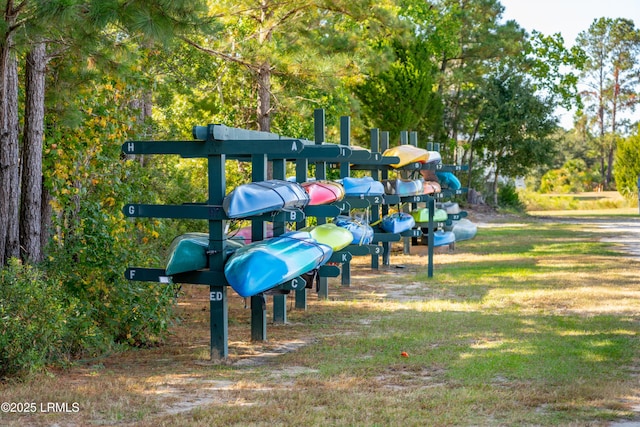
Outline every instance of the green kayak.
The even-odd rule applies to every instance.
[[[317,242],[330,246],[335,251],[339,251],[353,242],[353,234],[345,228],[337,226],[333,222],[304,228],[300,231],[308,231]]]
[[[417,209],[411,212],[411,216],[412,215],[416,223],[427,223],[429,220],[429,208],[420,208],[422,209]],[[446,211],[442,209],[435,209],[434,213],[433,222],[440,222],[448,220],[448,215]]]

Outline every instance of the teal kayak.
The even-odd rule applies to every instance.
[[[447,171],[443,172],[437,171],[436,174],[438,180],[442,186],[448,188],[452,190],[457,190],[461,188],[461,184],[458,178],[452,173]]]
[[[316,242],[308,231],[293,231],[280,236],[261,241],[254,242],[239,249],[229,258],[224,268],[224,274],[230,286],[242,297],[249,297],[269,290],[278,285],[317,268],[327,262],[333,252],[332,247]]]
[[[203,269],[208,266],[208,258],[207,254],[209,242],[209,233],[190,232],[176,237],[172,242],[169,248],[165,271],[168,276],[181,273]],[[242,241],[232,239],[228,239],[226,246],[228,256],[243,245]]]

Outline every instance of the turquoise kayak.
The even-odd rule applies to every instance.
[[[346,196],[380,196],[384,194],[385,190],[383,184],[379,181],[375,180],[371,177],[356,178],[346,177],[338,181],[343,185]]]
[[[361,245],[369,244],[372,242],[374,233],[373,229],[367,222],[358,220],[348,216],[340,215],[334,219],[333,223],[339,227],[345,228],[351,232],[353,236],[352,244]]]
[[[389,233],[393,233],[397,234],[409,230],[415,226],[415,221],[413,217],[409,214],[404,212],[397,212],[384,216],[381,223],[381,228],[385,231]]]
[[[228,218],[242,218],[285,209],[293,209],[297,208],[301,209],[308,205],[310,199],[308,193],[298,183],[281,180],[269,180],[265,181],[253,182],[238,186],[223,199],[223,208]]]
[[[461,184],[459,180],[453,173],[449,172],[444,172],[436,171],[436,175],[441,185],[452,190],[457,190],[461,188]]]
[[[351,244],[354,238],[352,232],[346,229],[347,228],[340,227],[333,223],[320,224],[322,225],[306,227],[299,231],[308,231],[317,242],[330,246],[334,251],[338,251]]]
[[[208,258],[207,254],[209,242],[209,234],[205,233],[193,232],[177,236],[172,242],[169,248],[165,271],[168,276],[181,273],[203,269],[208,267]],[[226,247],[228,255],[244,245],[240,240],[228,239]]]
[[[327,262],[333,252],[330,246],[319,243],[313,239],[309,232],[301,231],[294,231],[270,239],[254,242],[239,249],[229,258],[224,268],[224,274],[230,286],[242,297],[249,297],[269,290],[278,285],[317,268]]]

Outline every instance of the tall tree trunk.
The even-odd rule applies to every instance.
[[[15,57],[11,55],[7,76],[7,117],[10,130],[9,147],[10,158],[12,166],[8,175],[11,189],[9,200],[9,221],[7,231],[7,238],[5,251],[6,259],[13,257],[19,257],[20,253],[19,226],[20,175],[20,155],[19,140],[18,93],[19,82],[18,79],[18,65]]]
[[[268,60],[259,66],[257,74],[258,88],[258,105],[257,114],[258,130],[266,132],[270,132],[271,116],[271,67]]]
[[[6,32],[0,40],[0,267],[4,266],[8,258],[19,255],[18,227],[19,173],[18,118],[17,110],[18,92],[17,64],[15,57],[11,51],[13,44],[11,34]],[[8,27],[14,23],[16,18],[12,14],[13,6],[11,2],[6,8],[4,18],[4,24]]]
[[[25,77],[26,81],[25,116],[23,139],[22,164],[22,191],[20,217],[20,237],[22,253],[22,257],[25,261],[38,262],[42,260],[41,239],[42,231],[41,227],[42,199],[42,159],[44,119],[45,76],[47,60],[45,43],[36,43],[26,58]]]

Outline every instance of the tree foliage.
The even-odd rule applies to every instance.
[[[640,179],[640,128],[638,128],[634,135],[630,136],[619,141],[615,159],[615,168],[614,175],[617,189],[623,195],[628,198],[635,198],[638,194],[638,179]]]
[[[585,86],[581,93],[586,107],[585,112],[589,118],[589,123],[598,137],[602,178],[603,185],[607,188],[612,180],[613,162],[618,136],[626,134],[629,123],[622,116],[625,110],[633,110],[638,102],[637,92],[640,82],[637,68],[640,63],[640,31],[636,29],[633,21],[621,18],[602,18],[594,20],[588,30],[578,34],[577,43],[585,52],[586,60],[581,82]]]

